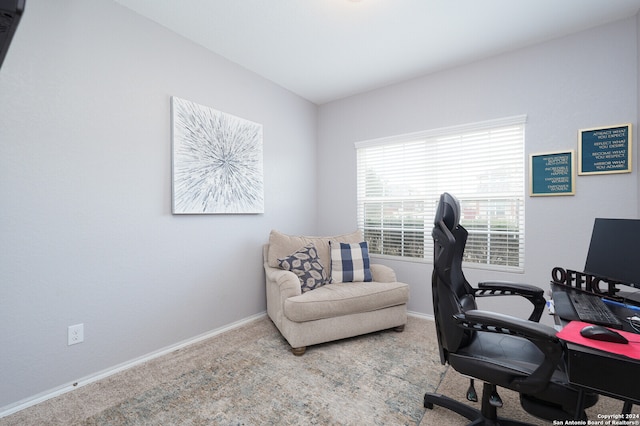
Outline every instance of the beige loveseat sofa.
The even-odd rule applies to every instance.
[[[266,284],[267,313],[281,333],[291,346],[293,354],[302,355],[305,351],[307,346],[391,328],[402,332],[407,320],[407,304],[409,293],[408,285],[396,281],[395,273],[391,268],[377,264],[369,264],[371,282],[331,282],[330,273],[326,273],[329,279],[327,284],[312,289],[304,288],[304,282],[293,272],[282,268],[282,260],[307,247],[315,248],[317,259],[326,272],[332,270],[332,248],[339,247],[339,243],[360,243],[364,240],[360,231],[349,234],[327,237],[291,236],[273,230],[270,235],[269,243],[265,245],[263,253]],[[334,253],[334,268],[338,256]]]

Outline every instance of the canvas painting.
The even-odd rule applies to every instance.
[[[173,186],[173,214],[256,214],[264,212],[262,125],[185,100],[172,96]]]

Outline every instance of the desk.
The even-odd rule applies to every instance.
[[[623,412],[630,412],[631,404],[640,404],[640,361],[626,357],[572,343],[566,341],[568,376],[569,382],[585,389],[607,396],[625,401]],[[612,312],[617,315],[623,315],[621,320],[629,316],[625,307],[613,307]],[[558,326],[562,327],[565,323],[555,314],[554,320]],[[552,291],[564,291],[563,287],[552,284]],[[625,323],[625,331],[633,330]],[[640,342],[640,334],[637,338]]]
[[[567,354],[568,378],[571,383],[590,390],[600,394],[636,404],[640,404],[640,361],[633,360],[625,357],[608,353],[567,342]]]

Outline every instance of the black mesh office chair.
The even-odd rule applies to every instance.
[[[474,378],[484,381],[481,410],[439,394],[427,393],[424,397],[424,406],[429,409],[436,405],[449,409],[471,420],[474,425],[488,424],[516,425],[522,423],[498,418],[496,408],[503,405],[496,391],[497,385],[520,393],[521,406],[532,415],[547,420],[585,419],[584,409],[596,403],[597,395],[576,390],[569,385],[564,368],[564,345],[555,335],[555,329],[538,323],[546,303],[541,289],[531,285],[502,282],[480,283],[477,289],[470,286],[462,270],[462,259],[468,233],[459,223],[460,211],[458,199],[445,192],[440,198],[432,234],[434,242],[434,268],[432,278],[433,304],[441,362],[447,363],[458,372],[472,378],[466,399],[478,401],[472,382]],[[533,310],[528,320],[477,309],[476,297],[514,295],[526,297],[533,305]]]

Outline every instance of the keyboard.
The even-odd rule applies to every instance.
[[[566,320],[576,320],[609,327],[613,328],[622,329],[622,322],[609,308],[602,300],[599,296],[586,293],[558,291],[554,291],[552,296],[554,304],[554,308],[557,315]]]

